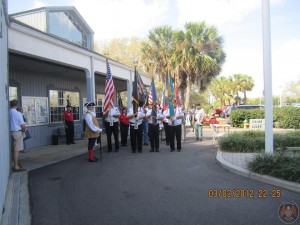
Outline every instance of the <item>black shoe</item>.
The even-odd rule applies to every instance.
[[[89,162],[97,162],[98,160],[98,158],[94,157],[94,159],[89,159]]]
[[[178,152],[182,151],[180,150],[182,149],[177,149]]]
[[[197,136],[195,141],[199,141],[199,136],[198,138]]]
[[[169,151],[174,152],[175,149],[172,149]]]
[[[151,149],[150,152],[154,152],[154,149]]]
[[[77,144],[74,142],[70,143],[73,144]]]
[[[159,152],[159,149],[156,149],[156,152]]]
[[[118,152],[119,150],[120,149],[115,149],[115,152]]]
[[[107,150],[107,154],[108,153],[112,152],[112,150]]]
[[[138,150],[139,153],[142,153],[142,150]]]
[[[66,145],[70,145],[70,143],[66,143]]]
[[[144,143],[145,146],[148,146],[148,143]]]
[[[136,153],[136,151],[132,151],[132,153]]]

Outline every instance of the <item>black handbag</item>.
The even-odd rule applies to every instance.
[[[25,136],[24,134],[25,138],[24,136],[23,141],[30,139],[31,137],[29,130],[25,130],[25,134],[24,132]]]

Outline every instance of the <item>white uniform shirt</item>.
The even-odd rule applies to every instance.
[[[184,114],[182,110],[180,109],[182,108],[176,107],[174,110],[175,115],[174,117],[169,119],[169,124],[170,126],[174,126],[181,125],[182,123],[182,119],[176,119],[176,117],[180,116],[184,116]],[[169,108],[167,112],[166,111],[166,116],[170,116]]]
[[[164,121],[162,122],[169,123],[169,119],[165,117],[167,116],[166,115],[170,114],[169,113],[169,108],[163,111],[163,113]]]
[[[12,132],[19,131],[22,129],[21,126],[21,125],[25,125],[25,123],[22,115],[21,112],[20,112],[15,109],[10,109],[10,124],[11,128],[10,128]]]
[[[137,117],[133,117],[129,119],[130,125],[133,126],[134,126],[137,121],[138,125],[142,124],[143,119],[140,119],[145,116],[144,110],[140,107],[138,107],[138,112]],[[133,114],[133,108],[130,108],[128,112],[127,116],[132,116]]]
[[[102,129],[98,127],[93,123],[92,118],[92,114],[95,118],[96,114],[96,113],[92,111],[88,110],[87,109],[88,114],[87,112],[85,118],[86,124],[92,131],[97,132],[102,132]]]
[[[112,116],[120,116],[120,113],[118,107],[112,107],[114,108],[110,108],[107,115],[105,119],[106,122],[111,122],[112,119],[112,122],[118,122],[119,120],[120,119]]]
[[[163,115],[162,115],[160,110],[157,110],[157,116],[156,114],[157,123],[159,123],[159,122],[163,117]],[[152,114],[152,109],[148,109],[146,116],[148,116]],[[153,122],[152,116],[148,119],[148,123],[152,124]]]

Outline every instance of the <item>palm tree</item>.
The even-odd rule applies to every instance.
[[[250,76],[243,74],[234,74],[232,78],[231,76],[232,83],[233,81],[234,90],[236,94],[237,104],[241,103],[240,102],[239,92],[243,92],[244,96],[244,103],[245,105],[247,101],[246,96],[246,91],[250,91],[252,90],[254,86],[254,82],[251,76]]]
[[[218,78],[213,80],[209,86],[209,89],[212,94],[216,99],[220,101],[221,105],[221,107],[227,104],[230,105],[233,100],[232,89],[232,85],[229,78],[224,77],[220,77]]]
[[[244,103],[247,104],[246,91],[252,91],[252,90],[254,86],[254,81],[252,77],[247,75],[244,75],[246,80],[244,88]]]
[[[185,31],[178,31],[173,34],[173,41],[175,46],[175,50],[173,53],[171,61],[175,71],[178,85],[181,89],[182,93],[186,93],[185,109],[189,105],[191,89],[192,84],[197,84],[200,90],[205,89],[212,79],[214,77],[221,71],[221,65],[225,60],[225,56],[222,45],[222,39],[219,35],[218,37],[216,28],[212,26],[207,26],[205,22],[198,23],[185,23]]]
[[[141,59],[146,71],[154,74],[158,76],[159,80],[165,83],[166,82],[166,78],[168,74],[168,69],[170,62],[171,56],[173,52],[173,44],[172,39],[173,31],[170,26],[161,26],[150,31],[148,36],[148,40],[142,42],[142,55]]]

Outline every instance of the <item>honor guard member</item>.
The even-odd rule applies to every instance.
[[[134,114],[133,109],[133,107],[130,108],[128,112],[127,117],[129,119],[130,125],[130,133],[131,145],[132,153],[135,153],[136,151],[136,146],[140,154],[142,151],[143,131],[143,127],[142,122],[145,117],[145,115],[143,107],[141,107],[145,104],[141,101],[140,100],[137,113]]]
[[[168,105],[165,106],[167,107],[163,112],[163,124],[165,133],[166,141],[166,145],[168,146],[170,142],[170,135],[169,120],[166,116],[167,115],[169,115],[169,110]]]
[[[97,139],[101,134],[102,130],[100,127],[101,127],[97,119],[96,118],[95,107],[95,103],[93,102],[89,102],[84,105],[87,107],[87,111],[85,117],[86,126],[85,127],[85,135],[88,139],[88,148],[89,162],[97,162],[98,160],[98,158],[94,157],[94,149],[93,149]]]
[[[118,108],[119,107],[111,107],[104,115],[105,121],[105,125],[107,137],[107,142],[108,148],[107,152],[112,152],[112,147],[111,138],[112,134],[114,135],[115,145],[115,152],[118,152],[119,150],[119,142],[118,138],[119,130],[119,122],[120,112]]]
[[[62,118],[64,124],[66,136],[66,144],[68,145],[73,144],[77,144],[74,141],[74,119],[73,110],[71,105],[66,105],[67,111],[64,112]]]
[[[160,112],[158,108],[155,113],[153,113],[154,107],[158,107],[157,106],[155,103],[154,105],[150,104],[149,106],[150,106],[148,110],[146,116],[147,121],[148,119],[148,133],[150,141],[151,147],[151,148],[150,152],[154,152],[154,147],[156,152],[159,152],[159,120],[160,122],[163,118],[163,116]]]
[[[181,150],[181,136],[182,128],[181,130],[182,119],[184,118],[184,114],[181,109],[181,108],[177,106],[177,100],[174,98],[172,102],[173,102],[174,111],[174,115],[171,119],[170,114],[170,113],[165,116],[169,119],[170,133],[170,145],[171,151],[172,153],[175,149],[175,146],[174,141],[175,143],[175,138],[176,136],[177,145],[177,149],[179,153]]]

